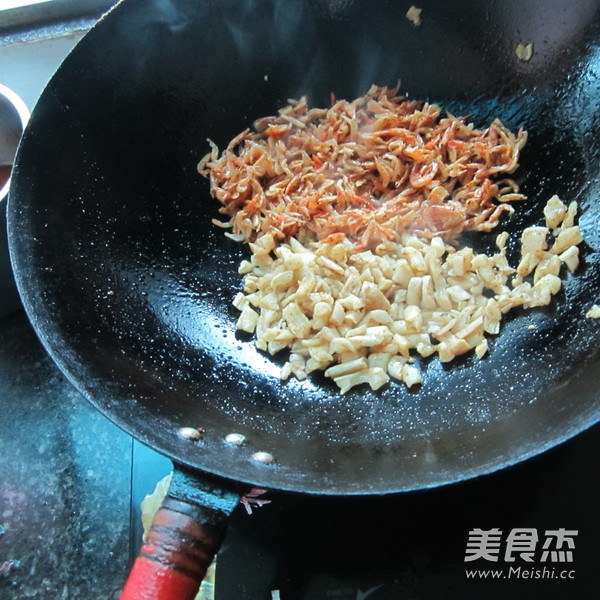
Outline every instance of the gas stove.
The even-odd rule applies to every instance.
[[[217,600],[326,600],[529,599],[596,598],[599,592],[600,488],[597,466],[600,462],[600,428],[599,424],[551,451],[501,472],[438,489],[379,497],[335,497],[299,495],[266,490],[260,497],[269,503],[237,507],[224,544],[218,556],[214,586],[205,587],[204,594]],[[117,598],[142,539],[141,502],[171,470],[171,462],[130,437],[93,409],[63,376],[40,345],[22,309],[0,319],[0,599]],[[94,22],[90,18],[54,22],[47,27],[6,32],[0,44],[0,82],[16,91],[31,109],[54,70]]]

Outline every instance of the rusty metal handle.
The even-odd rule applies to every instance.
[[[190,472],[176,467],[168,493],[154,518],[146,540],[135,562],[119,600],[193,600],[206,573],[222,542],[232,510],[239,502],[240,494],[229,486],[224,487],[224,482],[216,479],[200,479]]]

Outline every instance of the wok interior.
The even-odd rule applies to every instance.
[[[180,462],[215,473],[270,487],[322,493],[379,493],[439,485],[494,470],[546,449],[596,422],[600,411],[594,382],[599,331],[597,322],[582,317],[600,287],[598,224],[598,27],[594,3],[532,3],[526,16],[520,2],[421,2],[423,24],[417,29],[406,18],[402,2],[278,0],[246,1],[125,0],[89,33],[53,78],[34,113],[19,154],[9,214],[13,261],[24,304],[40,337],[61,368],[100,410],[135,436]],[[375,393],[361,387],[340,397],[334,384],[315,374],[308,381],[280,383],[278,374],[283,357],[270,358],[255,349],[251,340],[235,331],[236,312],[230,302],[242,284],[236,268],[246,251],[210,223],[219,208],[195,168],[212,139],[220,148],[259,117],[275,113],[291,97],[308,95],[311,106],[328,106],[331,93],[349,100],[365,93],[372,83],[393,86],[399,78],[410,97],[437,102],[455,115],[470,114],[478,127],[498,116],[510,128],[525,127],[531,133],[517,177],[529,199],[502,228],[512,232],[511,251],[516,257],[518,232],[526,225],[540,223],[544,203],[553,194],[581,203],[580,222],[587,245],[582,266],[549,308],[510,313],[484,361],[468,355],[447,366],[434,359],[425,360],[423,385],[414,392],[394,383]],[[185,441],[175,434],[180,426],[202,427],[206,432],[200,443]],[[534,41],[534,56],[528,63],[515,59],[514,46]],[[222,439],[230,432],[244,433],[249,443],[239,449],[228,446]],[[273,453],[276,465],[258,465],[249,458],[257,449]],[[491,247],[495,234],[468,239],[477,248]]]

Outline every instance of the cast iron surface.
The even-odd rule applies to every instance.
[[[600,65],[598,2],[421,2],[423,24],[416,28],[404,17],[410,3],[396,0],[317,1],[303,0],[125,0],[85,37],[52,79],[34,112],[18,156],[8,214],[13,264],[24,305],[44,345],[71,380],[104,414],[139,439],[188,466],[267,487],[322,493],[379,493],[435,486],[489,472],[539,453],[597,422],[600,415],[597,387],[600,322],[582,317],[599,293]],[[580,203],[585,247],[582,266],[550,308],[511,313],[484,361],[469,356],[444,367],[436,359],[425,361],[423,386],[413,392],[393,383],[378,393],[356,388],[343,397],[323,377],[280,383],[277,371],[285,358],[268,358],[235,330],[236,313],[230,302],[241,286],[237,265],[246,252],[210,223],[218,208],[195,169],[211,138],[221,147],[258,117],[272,114],[291,97],[308,94],[311,105],[327,105],[331,92],[351,100],[373,84],[394,85],[399,78],[409,96],[438,102],[455,114],[470,114],[479,127],[498,116],[511,128],[525,127],[531,132],[518,177],[530,199],[504,227],[516,235],[525,225],[541,223],[541,208],[552,193]],[[201,442],[191,442],[176,435],[180,426],[202,427],[206,432]],[[513,51],[518,42],[535,44],[531,61],[518,61]],[[257,450],[272,452],[277,464],[260,466],[249,458]],[[232,431],[247,435],[244,447],[228,447],[223,438]],[[470,241],[480,247],[491,247],[495,235]],[[515,236],[510,249],[513,259],[518,251]]]

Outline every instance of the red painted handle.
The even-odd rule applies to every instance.
[[[199,582],[171,568],[162,566],[143,557],[137,557],[127,582],[122,592],[121,599],[170,600],[193,600],[197,593],[199,586]]]
[[[238,495],[198,481],[186,474],[176,472],[168,494],[154,518],[146,540],[134,565],[119,600],[193,600],[204,576],[221,544],[230,514],[239,499]]]

